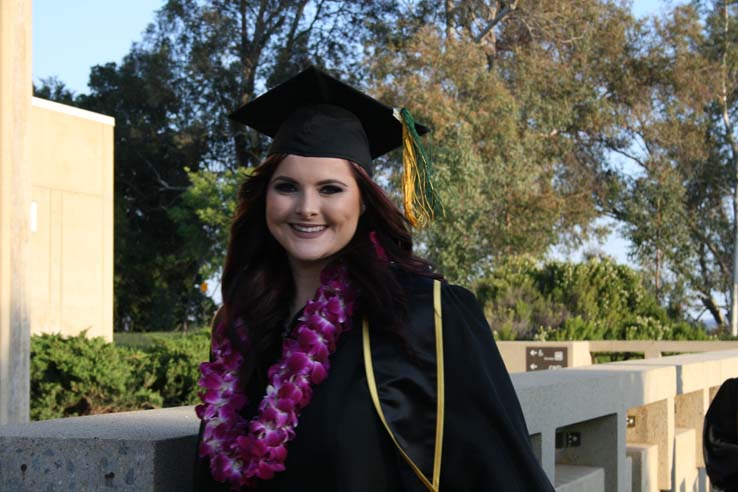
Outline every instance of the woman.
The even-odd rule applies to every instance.
[[[715,492],[738,492],[738,378],[729,378],[720,386],[705,415],[703,433],[703,452],[706,470]]]
[[[413,256],[410,224],[432,215],[433,200],[422,162],[424,158],[417,138],[427,129],[414,123],[406,111],[396,112],[317,69],[311,68],[242,107],[231,116],[273,138],[267,159],[241,187],[223,275],[223,306],[214,320],[212,362],[202,364],[203,403],[197,409],[201,424],[194,490],[327,491],[553,491],[532,451],[520,406],[483,315],[470,291],[443,283],[427,262]],[[371,179],[372,159],[404,145],[406,218]]]

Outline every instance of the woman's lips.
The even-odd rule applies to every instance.
[[[327,227],[326,225],[319,225],[297,224],[289,224],[291,228],[295,233],[299,237],[306,238],[310,238],[315,237],[321,234]]]

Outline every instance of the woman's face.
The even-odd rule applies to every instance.
[[[361,195],[348,161],[339,158],[305,157],[290,154],[279,164],[270,181],[266,197],[266,220],[269,231],[285,250],[293,268],[325,266],[333,256],[345,247],[355,234],[362,206]]]

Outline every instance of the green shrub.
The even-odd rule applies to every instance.
[[[197,401],[197,380],[199,376],[199,363],[208,358],[209,336],[208,331],[197,331],[180,337],[155,339],[147,348],[133,348],[111,344],[100,338],[88,338],[83,334],[72,337],[53,335],[33,336],[31,342],[31,419],[36,420],[102,413],[191,404]]]
[[[95,413],[104,413],[161,406],[162,401],[159,395],[136,385],[131,360],[138,355],[127,349],[121,351],[101,338],[88,338],[83,334],[78,336],[65,338],[58,335],[43,335],[31,337],[31,419],[37,420]]]
[[[492,274],[476,283],[476,292],[497,339],[577,340],[618,339],[634,340],[639,339],[664,340],[705,339],[710,338],[701,326],[691,324],[669,313],[646,288],[639,272],[606,259],[594,258],[582,263],[573,263],[554,261],[541,264],[530,258],[514,258],[498,266]]]
[[[146,349],[147,357],[145,368],[141,373],[150,379],[141,383],[147,387],[161,395],[165,407],[193,404],[199,401],[197,396],[198,392],[197,382],[199,378],[199,364],[208,359],[210,339],[209,331],[200,331],[177,338],[166,338],[156,339],[152,345]]]

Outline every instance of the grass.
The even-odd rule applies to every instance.
[[[198,328],[184,332],[179,331],[159,332],[114,332],[114,342],[116,345],[139,349],[143,349],[151,346],[157,339],[178,339],[198,331],[205,330],[208,328]]]

